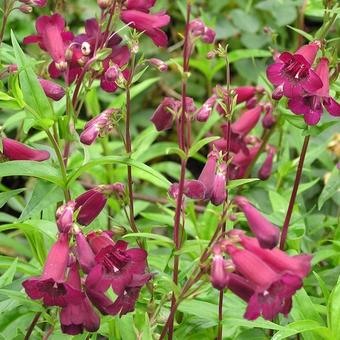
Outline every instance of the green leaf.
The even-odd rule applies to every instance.
[[[0,104],[1,108],[11,109],[14,110],[18,110],[22,109],[22,107],[18,101],[14,98],[3,92],[0,92]]]
[[[289,25],[286,26],[288,27],[297,33],[301,35],[307,39],[309,41],[313,41],[314,39],[315,38],[311,35],[302,30],[299,29],[291,26]]]
[[[260,24],[256,16],[248,14],[248,13],[240,9],[235,9],[230,12],[230,16],[233,23],[236,27],[243,31],[254,33],[255,32],[259,29],[260,25]]]
[[[45,163],[32,161],[10,161],[8,162],[0,163],[0,177],[15,176],[28,176],[40,178],[56,184],[62,187],[63,186],[63,182],[61,178],[58,170]]]
[[[339,170],[335,166],[328,180],[319,197],[318,202],[318,209],[321,210],[324,204],[328,199],[332,198],[334,194],[340,190],[340,175]]]
[[[0,288],[2,288],[12,283],[14,276],[16,272],[17,262],[18,264],[18,260],[16,257],[13,262],[9,268],[7,269],[5,273],[4,272],[0,278]]]
[[[299,115],[295,115],[287,113],[282,113],[280,118],[286,121],[292,125],[300,129],[306,129],[307,126],[304,120],[303,116]]]
[[[26,104],[39,116],[34,118],[39,118],[43,119],[37,122],[44,127],[49,127],[49,122],[51,119],[53,123],[54,116],[52,111],[51,106],[34,72],[30,62],[27,59],[16,39],[14,34],[12,30],[11,34],[12,44],[17,63],[19,67],[19,76],[21,87],[24,97]]]
[[[39,275],[40,271],[41,270],[29,264],[22,261],[18,261],[16,267],[16,271],[22,273],[33,276],[35,276]],[[8,256],[1,256],[0,254],[0,269],[7,269],[11,267],[13,263],[13,258]]]
[[[165,236],[158,234],[150,233],[146,233],[143,232],[139,233],[130,233],[123,236],[124,240],[126,238],[134,237],[132,238],[146,238],[154,240],[157,240],[163,243],[168,243],[173,244],[173,240]]]
[[[26,188],[20,188],[22,189],[17,189],[9,191],[2,193],[0,193],[0,208],[2,208],[8,201],[10,199],[13,197],[17,196],[17,195],[26,190]]]
[[[231,180],[229,181],[227,186],[229,190],[234,189],[240,186],[250,183],[255,182],[260,180],[257,178],[249,178],[247,179],[241,179]]]
[[[136,168],[141,170],[149,174],[157,179],[167,186],[170,186],[171,183],[161,174],[157,171],[146,165],[130,158],[117,156],[106,156],[98,159],[93,160],[80,167],[70,175],[68,182],[68,186],[76,180],[81,174],[87,170],[99,165],[114,164],[120,164],[129,165]],[[1,176],[1,171],[0,174]]]
[[[155,78],[151,78],[147,79],[140,83],[134,86],[132,86],[131,91],[131,99],[132,99],[144,91],[155,83],[161,78],[157,77],[153,77]],[[118,96],[110,103],[109,107],[118,108],[118,109],[122,107],[125,103],[126,95],[127,94],[123,93]]]
[[[19,220],[22,221],[28,218],[34,214],[38,213],[46,208],[50,207],[63,200],[63,192],[60,187],[48,182],[42,181],[38,181],[33,190],[32,195],[29,202],[25,207],[20,216]]]
[[[332,290],[331,294],[329,298],[329,302],[327,306],[328,312],[328,325],[334,337],[334,339],[338,338],[338,336],[340,333],[340,278],[339,278],[337,283],[333,290]]]
[[[215,136],[211,136],[213,137],[209,137],[203,138],[203,139],[196,142],[192,145],[189,151],[189,157],[193,157],[201,148],[210,143],[220,138],[221,137]]]

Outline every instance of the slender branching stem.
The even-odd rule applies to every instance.
[[[42,313],[41,312],[37,312],[34,317],[28,329],[24,338],[24,340],[29,340],[34,329]]]
[[[291,218],[295,201],[297,195],[298,189],[302,174],[304,162],[307,150],[310,137],[311,136],[307,135],[304,140],[304,141],[300,156],[297,170],[291,195],[286,215],[282,229],[281,237],[280,242],[280,249],[283,250],[285,246],[289,225]]]

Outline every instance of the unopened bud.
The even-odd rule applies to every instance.
[[[18,68],[17,64],[11,64],[7,66],[7,69],[9,73],[13,73],[17,72]]]
[[[149,58],[149,63],[153,66],[157,68],[160,72],[167,72],[168,70],[168,65],[166,63],[159,59],[155,58],[151,58],[150,60]]]
[[[214,51],[209,51],[207,54],[207,59],[214,59],[216,56],[216,52]]]
[[[105,79],[112,82],[116,81],[119,76],[120,76],[121,72],[119,66],[116,64],[114,64],[108,68],[105,72]]]
[[[97,0],[97,3],[100,8],[104,10],[108,8],[112,5],[113,1],[114,0]]]
[[[19,10],[23,13],[28,14],[32,12],[32,7],[26,4],[23,4],[19,6]]]

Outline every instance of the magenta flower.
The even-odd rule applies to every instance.
[[[174,119],[174,115],[178,112],[179,109],[181,104],[180,101],[176,100],[173,98],[169,97],[165,97],[159,106],[158,106],[150,119],[155,126],[156,130],[158,131],[162,131],[170,129],[172,125]]]
[[[81,268],[85,273],[89,273],[91,269],[95,266],[96,262],[95,261],[95,256],[87,240],[87,239],[82,232],[78,232],[77,234],[76,232],[76,245],[74,250],[78,261]]]
[[[279,57],[278,61],[268,66],[267,71],[267,76],[269,80],[276,88],[273,94],[273,99],[280,99],[284,95],[289,98],[294,98],[303,95],[304,91],[310,93],[314,92],[322,87],[322,82],[320,78],[311,68],[320,46],[319,42],[316,41],[308,45],[303,46],[297,50],[294,55],[288,52],[283,52]]]
[[[29,147],[15,140],[7,138],[3,138],[2,141],[3,150],[2,153],[5,158],[11,161],[18,160],[42,161],[49,159],[50,155],[48,151],[44,150],[37,150]]]
[[[151,14],[150,9],[155,3],[155,1],[128,1],[126,5],[126,9],[122,10],[120,17],[122,21],[138,31],[143,32],[152,39],[156,46],[161,47],[166,47],[168,43],[168,39],[165,33],[160,29],[169,24],[170,18],[164,11],[157,13]]]
[[[258,177],[262,180],[267,180],[270,176],[272,172],[273,161],[276,151],[274,147],[270,147],[265,160],[258,172]]]
[[[101,185],[87,191],[82,194],[75,199],[76,205],[74,210],[78,210],[77,222],[85,226],[91,223],[100,213],[104,207],[106,203],[107,199],[107,195],[114,194],[118,196],[124,194],[124,185],[120,183],[114,183],[116,184]]]
[[[242,276],[234,273],[228,273],[227,289],[228,288],[229,289],[236,295],[246,302],[248,302],[255,292],[254,290],[254,286]]]
[[[229,274],[227,270],[227,261],[224,259],[219,246],[215,246],[213,249],[214,254],[213,257],[211,265],[210,278],[213,287],[219,290],[223,290],[227,286],[229,279]]]
[[[205,195],[205,188],[204,184],[197,180],[185,180],[184,185],[183,192],[186,197],[197,200],[201,200],[204,199]],[[169,194],[173,199],[177,199],[179,192],[179,183],[173,183],[170,187],[168,192]]]
[[[41,48],[49,53],[53,60],[54,66],[60,71],[65,71],[67,67],[65,53],[73,38],[73,34],[69,31],[65,31],[65,22],[62,16],[56,13],[51,16],[41,16],[37,19],[36,24],[37,35],[33,35],[29,36],[24,39],[24,44],[39,43],[40,48]]]
[[[253,98],[255,95],[257,91],[256,92],[256,87],[252,86],[241,86],[236,88],[235,87],[234,91],[237,96],[236,103],[238,104],[249,100]]]
[[[211,197],[211,203],[217,206],[225,202],[227,196],[226,193],[226,175],[227,167],[225,163],[222,163],[217,170],[214,182],[213,189]]]
[[[207,161],[198,179],[204,186],[205,188],[205,195],[204,199],[208,200],[210,199],[213,192],[215,179],[216,175],[216,169],[218,157],[217,153],[213,151],[209,153]]]
[[[208,44],[212,44],[215,40],[216,32],[212,29],[206,26],[202,20],[197,18],[190,22],[189,27],[191,33],[193,37],[200,37],[201,41]],[[191,51],[193,47],[194,46],[191,46]]]
[[[254,108],[244,112],[231,126],[232,132],[239,135],[244,136],[250,132],[256,125],[260,118],[262,110],[262,106],[258,106]]]
[[[56,212],[56,219],[57,225],[59,232],[64,233],[68,233],[70,230],[73,224],[73,214],[75,209],[75,205],[76,205],[75,201],[70,201],[65,204],[59,207]]]
[[[167,72],[168,70],[168,65],[163,61],[157,58],[152,58],[148,59],[148,61],[150,64],[151,65],[158,69],[161,72]]]
[[[47,97],[48,97],[54,100],[54,101],[58,101],[62,98],[63,98],[65,94],[65,90],[59,85],[49,80],[39,78],[40,85],[41,85]]]
[[[86,123],[82,132],[80,135],[80,140],[83,144],[87,145],[91,145],[99,136],[103,136],[109,132],[110,132],[113,126],[111,118],[112,118],[113,113],[117,111],[114,109],[107,109]]]
[[[250,251],[254,254],[260,258],[276,272],[287,273],[294,275],[296,275],[302,279],[310,273],[311,269],[311,262],[312,256],[307,254],[303,254],[294,256],[289,256],[283,251],[277,248],[270,249],[263,249],[255,238],[248,237],[244,235],[240,235],[240,242],[244,248]]]
[[[288,314],[291,308],[291,299],[295,292],[302,287],[302,279],[296,275],[287,273],[277,273],[258,257],[248,250],[241,250],[232,245],[228,245],[226,249],[236,267],[237,272],[243,275],[245,279],[249,281],[250,285],[254,288],[254,293],[249,300],[247,309],[244,317],[252,321],[261,315],[267,320],[271,320],[279,313]]]
[[[64,333],[71,335],[81,334],[85,330],[89,332],[96,332],[99,328],[100,322],[100,318],[94,310],[86,294],[82,291],[81,284],[81,280],[78,269],[77,263],[74,263],[71,267],[68,274],[67,284],[77,291],[79,295],[79,299],[73,303],[69,303],[61,309],[60,314],[60,318],[61,328]]]
[[[211,116],[213,108],[216,102],[217,98],[217,96],[215,95],[213,95],[205,101],[201,108],[198,111],[196,115],[196,119],[201,122],[203,122],[207,121],[210,116]]]
[[[289,109],[296,114],[304,115],[305,122],[309,125],[316,125],[319,121],[323,112],[323,107],[333,116],[340,117],[340,104],[336,102],[336,100],[329,95],[329,75],[328,58],[321,58],[316,68],[315,72],[320,78],[322,82],[322,87],[314,91],[309,93],[302,97],[293,98],[289,100],[288,105]]]
[[[75,302],[80,295],[65,282],[65,274],[67,267],[69,256],[69,242],[67,234],[61,233],[58,239],[51,249],[46,260],[42,275],[40,277],[27,279],[23,282],[23,286],[28,296],[33,300],[42,299],[45,306],[65,306],[70,302]]]
[[[279,228],[275,226],[264,217],[256,208],[252,206],[246,198],[241,196],[236,196],[234,199],[234,203],[242,210],[246,217],[250,228],[255,235],[259,242],[261,247],[270,249],[276,246],[278,242],[280,234]]]

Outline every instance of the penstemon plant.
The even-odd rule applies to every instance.
[[[63,1],[3,0],[0,35],[0,119],[1,123],[0,186],[0,232],[0,332],[2,338],[17,339],[73,338],[78,339],[242,339],[246,337],[262,339],[338,339],[340,318],[339,237],[339,122],[337,37],[332,38],[337,29],[339,5],[331,0],[322,3],[289,1],[288,19],[282,14],[280,1],[249,1],[247,5],[188,0],[184,1],[129,0]],[[12,24],[18,15],[35,24],[35,32]],[[308,32],[305,16],[322,18],[317,30]],[[232,25],[246,48],[240,48],[238,39],[225,33]],[[279,23],[272,22],[261,11],[269,11]],[[297,15],[296,26],[280,27],[292,23]],[[264,28],[260,34],[260,18]]]

